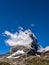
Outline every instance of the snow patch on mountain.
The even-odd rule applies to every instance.
[[[20,54],[24,54],[25,52],[23,50],[19,50],[15,52],[6,58],[18,58],[20,57]],[[14,57],[15,55],[19,55],[15,57]]]

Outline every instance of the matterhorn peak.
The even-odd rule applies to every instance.
[[[9,36],[9,38],[6,40],[5,41],[8,45],[12,47],[12,49],[14,49],[15,50],[15,52],[12,52],[12,54],[6,58],[11,58],[12,57],[13,58],[13,56],[20,55],[20,54],[26,54],[27,53],[30,54],[30,51],[31,51],[31,54],[35,55],[37,51],[38,48],[38,45],[37,44],[38,42],[37,42],[37,39],[36,36],[34,35],[34,33],[32,33],[32,31],[30,29],[28,29],[24,31],[20,30],[18,32],[15,32],[15,33],[11,33],[12,32],[6,31],[4,33],[6,36]],[[26,52],[25,50],[27,50]],[[26,49],[24,50],[24,49]],[[23,51],[23,53],[22,52]],[[17,33],[17,34],[16,34]],[[14,48],[15,48],[15,49]],[[17,50],[16,50],[17,49]],[[19,51],[19,52],[18,52]],[[17,57],[16,58],[17,58]]]

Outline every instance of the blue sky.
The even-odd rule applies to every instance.
[[[37,37],[39,44],[43,46],[44,47],[49,46],[49,0],[0,0],[0,54],[7,53],[8,50],[9,52],[10,47],[9,46],[5,44],[4,39],[5,39],[7,38],[3,36],[2,33],[6,30],[10,31],[11,32],[16,32],[17,31],[19,26],[21,26],[25,29],[23,30],[27,29],[31,29],[32,33],[33,31],[34,33]],[[31,24],[34,24],[36,26],[31,26]]]

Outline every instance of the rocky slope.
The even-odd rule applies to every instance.
[[[15,52],[16,48],[14,47],[12,48],[11,48],[10,52],[5,55],[1,56],[0,59],[0,65],[49,65],[49,51],[47,51],[43,53],[40,55],[35,55],[37,56],[33,55],[33,49],[31,52],[29,48],[29,50],[29,52],[32,54],[27,54],[29,53],[21,55],[20,56],[19,58],[7,58],[7,56],[8,56],[14,52]],[[27,49],[24,47],[19,47],[19,45],[17,49],[23,49],[26,53],[28,51],[28,49]]]
[[[23,56],[18,59],[8,59],[4,57],[2,58],[0,58],[0,65],[49,65],[49,57],[39,56],[41,57],[37,56],[26,56],[28,55],[24,56],[26,55]]]

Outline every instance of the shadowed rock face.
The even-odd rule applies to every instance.
[[[0,65],[11,65],[7,62],[0,62]]]

